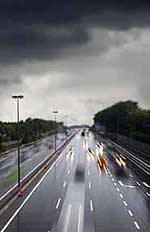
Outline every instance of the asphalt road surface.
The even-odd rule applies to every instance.
[[[96,142],[92,134],[84,137],[79,134],[78,133],[54,164],[53,164],[30,194],[26,197],[24,202],[13,215],[9,218],[7,223],[0,231],[13,232],[82,232],[134,232],[139,231],[146,232],[150,231],[150,203],[149,199],[142,190],[136,177],[126,165],[123,170],[120,170],[114,161],[109,156],[107,169],[101,169],[97,162],[97,156],[100,152]]]
[[[44,139],[32,145],[22,148],[21,149],[21,177],[23,177],[29,172],[37,165],[43,160],[53,151],[54,151],[54,135],[51,135],[51,136]],[[17,178],[17,151],[13,151],[4,156],[0,157],[0,196],[2,195],[9,189],[16,184]],[[57,137],[57,146],[58,146],[63,142],[62,140],[66,138],[64,134],[58,134]]]

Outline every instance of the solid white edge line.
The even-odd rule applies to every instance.
[[[81,221],[81,217],[82,207],[80,204],[78,212],[78,230],[76,231],[80,232]]]
[[[150,193],[148,192],[146,192],[146,194],[149,198],[150,197]]]
[[[68,207],[65,223],[66,221],[64,231],[67,232],[68,231],[69,221],[71,213],[72,206],[70,203]]]
[[[146,182],[142,182],[145,187],[150,188],[150,184],[149,186]]]
[[[0,232],[4,232],[8,227],[14,219],[16,216],[20,211],[23,207],[33,194],[36,190],[46,177],[48,174],[52,169],[55,165],[60,159],[62,156],[62,155],[65,151],[68,146],[67,146],[62,153],[61,156],[58,157],[58,158],[47,171],[40,180],[37,184],[29,194],[20,206],[11,217],[5,225]]]

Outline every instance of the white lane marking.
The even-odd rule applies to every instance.
[[[69,222],[71,211],[72,206],[73,205],[69,204],[67,212],[66,218],[65,222],[66,221],[64,229],[64,232],[67,232],[68,230]]]
[[[117,183],[114,183],[114,186],[117,186]]]
[[[114,142],[111,143],[113,143],[117,146],[121,148],[120,149],[124,150],[124,151],[137,160],[144,164],[145,166],[150,167],[150,165],[146,163],[142,160],[138,158],[123,148]]]
[[[113,183],[115,181],[113,177],[112,179]]]
[[[133,178],[133,175],[132,174],[128,175],[132,178]]]
[[[120,197],[123,198],[123,196],[120,192]]]
[[[138,221],[134,221],[134,224],[139,231],[140,229],[140,227],[138,223],[136,222]]]
[[[146,192],[146,194],[149,198],[150,197],[150,193],[148,192]]]
[[[88,171],[88,177],[90,174],[89,169]]]
[[[123,184],[123,182],[122,181],[118,181],[121,186],[129,188],[135,188],[135,186],[131,185],[127,185]]]
[[[90,201],[90,207],[91,213],[93,210],[93,203],[91,199]]]
[[[131,210],[128,210],[129,215],[132,217],[133,217],[133,212],[132,214]]]
[[[123,203],[127,208],[128,205],[126,201],[123,201]]]
[[[117,188],[117,191],[120,192],[120,190],[121,189]]]
[[[135,183],[139,186],[140,186],[142,185],[138,182]]]
[[[51,166],[47,171],[36,185],[25,199],[21,205],[20,206],[11,217],[5,225],[0,232],[4,232],[8,227],[20,211],[30,198],[36,190],[46,177],[48,174],[52,169],[55,165],[61,158],[64,153],[64,152],[67,148],[66,146],[66,148],[62,153],[62,154]]]
[[[21,181],[22,183],[24,179],[26,179],[29,175],[30,177],[30,174],[34,172],[41,164],[45,162],[48,157],[48,156],[43,160],[36,166],[25,176],[21,179]],[[0,201],[2,201],[11,191],[17,187],[17,184],[15,185],[10,189],[2,196],[0,197]],[[57,148],[59,149],[62,145],[62,144]],[[52,151],[49,155],[50,155],[54,153]],[[66,150],[65,148],[64,152]],[[55,156],[56,155],[52,156],[55,157]]]
[[[60,205],[61,199],[59,198],[56,205],[56,209],[58,209],[59,205]]]
[[[67,174],[68,172],[68,176],[70,174],[70,170],[68,170]]]
[[[80,232],[81,221],[81,217],[82,207],[80,204],[78,212],[78,228],[77,232]]]
[[[91,189],[91,182],[89,180],[89,189]]]
[[[142,182],[145,187],[150,188],[150,184],[149,186],[146,182]]]
[[[63,184],[63,188],[65,188],[66,184],[66,180]]]
[[[122,181],[118,181],[121,186],[123,186],[123,185]]]

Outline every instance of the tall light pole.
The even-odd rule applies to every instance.
[[[19,106],[19,100],[24,98],[24,96],[22,95],[13,95],[12,98],[15,99],[16,99],[17,103],[17,144],[18,158],[18,187],[20,190],[20,135],[19,120],[20,120],[19,118],[20,108],[19,110],[20,106],[19,108],[20,104]]]
[[[54,110],[56,111],[53,111],[53,113],[55,116],[55,127],[56,125],[55,132],[55,151],[56,153],[56,149],[57,145],[56,143],[57,137],[56,138],[57,135],[57,124],[56,126],[57,121],[57,117],[58,111]]]
[[[65,122],[66,125],[64,125],[66,138],[66,143],[68,139],[68,130],[67,132],[68,128],[68,119],[69,115],[66,115],[64,116]],[[65,129],[65,127],[66,127],[66,128]]]

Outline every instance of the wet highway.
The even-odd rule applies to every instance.
[[[32,145],[21,148],[21,176],[22,178],[28,173],[37,165],[43,160],[53,151],[54,151],[54,135],[52,135],[48,137],[39,141]],[[0,196],[1,196],[8,190],[13,186],[16,184],[17,178],[17,151],[12,151],[5,155],[1,156],[0,159]],[[59,146],[63,141],[64,138],[65,140],[65,135],[63,134],[58,134],[57,137],[57,146]]]
[[[0,232],[35,232],[110,232],[132,232],[139,231],[146,232],[150,231],[150,204],[149,199],[142,190],[136,177],[128,167],[128,164],[123,170],[123,172],[118,171],[118,167],[110,157],[107,157],[107,151],[106,154],[108,165],[107,169],[101,169],[97,162],[97,155],[101,152],[92,134],[84,137],[79,134],[77,134],[68,146],[62,153],[57,160],[47,171],[40,181],[34,188],[31,193],[27,196],[22,204],[13,215],[9,217],[7,222],[2,228],[2,218],[0,225]],[[107,150],[107,146],[105,144],[105,151]]]

